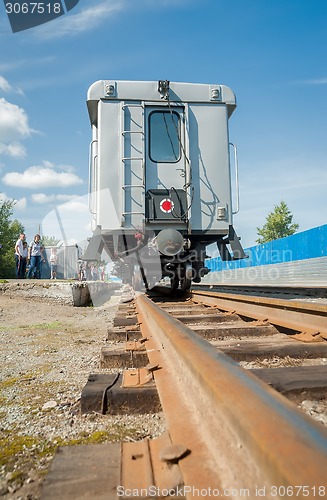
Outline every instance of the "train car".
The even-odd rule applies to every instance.
[[[235,157],[229,139],[228,121],[236,107],[235,95],[229,87],[218,84],[202,84],[161,81],[128,81],[102,80],[94,83],[88,90],[87,104],[92,130],[90,154],[89,206],[92,217],[93,236],[84,257],[91,260],[104,247],[115,264],[115,273],[125,281],[135,285],[143,281],[147,289],[160,279],[168,277],[173,288],[189,289],[192,282],[199,283],[208,272],[205,263],[207,245],[216,243],[223,260],[244,258],[245,254],[233,227],[232,218],[231,157]]]

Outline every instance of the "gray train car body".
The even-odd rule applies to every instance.
[[[165,81],[153,82],[101,80],[94,83],[88,91],[87,104],[92,130],[92,139],[90,149],[90,193],[89,202],[94,234],[86,254],[104,246],[116,265],[116,272],[126,281],[142,278],[147,288],[155,281],[168,275],[173,287],[189,288],[191,281],[199,282],[208,271],[204,265],[206,246],[216,241],[223,260],[241,258],[245,256],[232,224],[232,202],[228,121],[236,106],[235,96],[229,88],[223,85],[176,83]]]

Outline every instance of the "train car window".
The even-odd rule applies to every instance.
[[[150,159],[154,162],[174,163],[179,161],[181,156],[180,137],[180,118],[178,113],[167,111],[153,111],[149,116],[149,130],[150,134],[149,147],[149,153]]]

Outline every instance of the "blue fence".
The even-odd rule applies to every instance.
[[[236,261],[223,261],[218,257],[206,260],[206,266],[212,271],[230,270],[249,267],[283,263],[288,262],[327,256],[327,224],[321,226],[286,237],[263,244],[248,248],[245,251],[249,258]]]

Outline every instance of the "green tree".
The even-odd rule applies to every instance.
[[[260,237],[255,241],[260,244],[270,241],[289,236],[295,233],[299,229],[299,224],[295,223],[292,223],[293,217],[287,205],[283,200],[279,205],[275,205],[274,210],[268,214],[266,220],[266,224],[261,228],[257,228],[257,233]]]
[[[13,210],[15,202],[14,200],[7,200],[5,201],[0,201],[0,278],[15,278],[15,245],[20,233],[24,232],[24,226],[16,219],[12,220]]]
[[[53,236],[43,236],[42,239],[42,243],[45,247],[58,246],[61,241]]]

